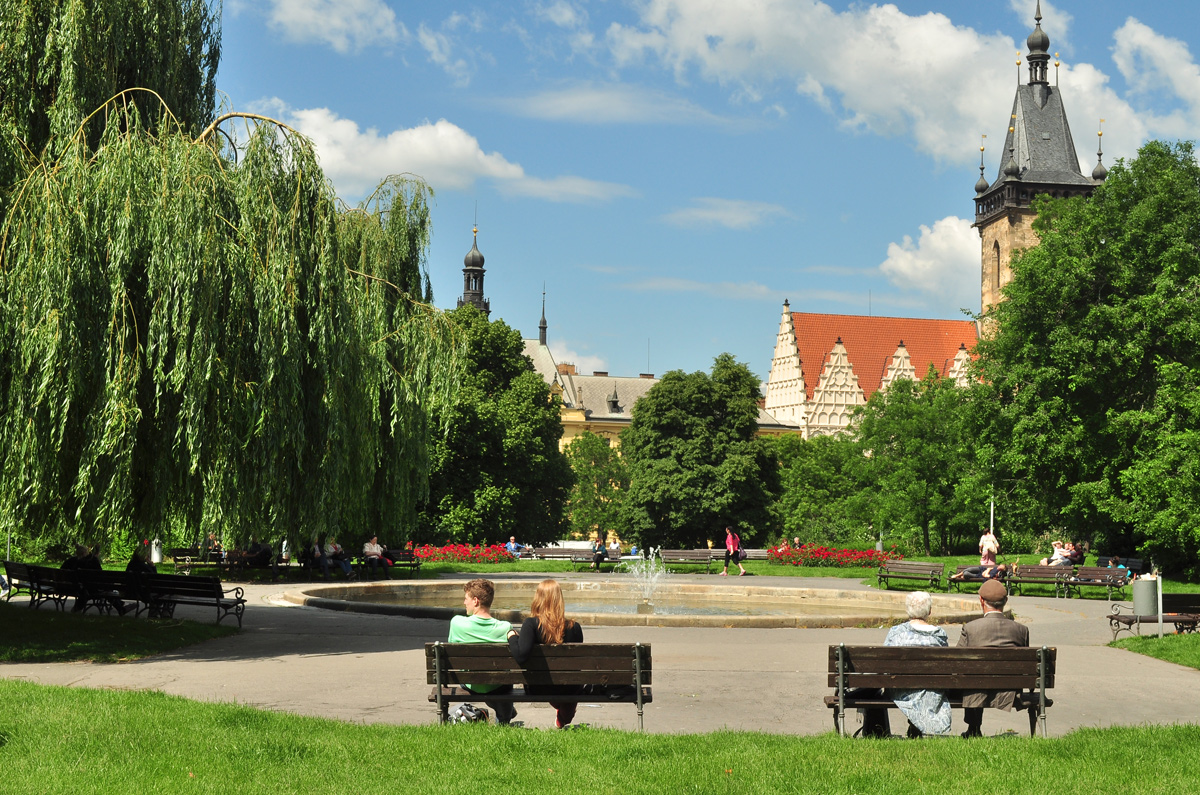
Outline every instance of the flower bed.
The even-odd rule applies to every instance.
[[[804,544],[797,548],[782,546],[768,548],[768,560],[773,563],[785,565],[842,568],[876,568],[885,561],[903,559],[903,555],[892,552],[880,552],[873,550],[838,549],[822,546]]]
[[[417,546],[413,549],[416,557],[424,562],[488,563],[507,563],[512,562],[516,559],[504,546],[499,544],[487,546],[464,544],[449,544],[439,547],[427,544]]]

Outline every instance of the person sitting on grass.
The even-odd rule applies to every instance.
[[[582,643],[584,639],[581,625],[565,617],[564,602],[561,588],[555,579],[548,579],[541,582],[538,586],[530,608],[530,617],[526,619],[519,630],[510,630],[507,635],[510,651],[516,661],[523,666],[536,644],[558,645],[564,643]],[[551,699],[547,703],[556,710],[556,728],[567,728],[574,719],[578,704],[574,702],[556,702]],[[580,686],[569,686],[526,687],[526,693],[533,695],[575,695],[581,692]]]
[[[511,622],[494,619],[491,615],[490,609],[494,599],[494,584],[486,579],[474,579],[463,585],[465,614],[451,618],[448,641],[452,643],[506,643],[512,627]],[[485,703],[492,711],[500,725],[510,724],[517,713],[512,701],[495,701],[486,699],[488,694],[503,695],[512,693],[512,685],[477,685],[463,684],[467,690],[484,696]]]

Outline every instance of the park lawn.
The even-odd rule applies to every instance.
[[[0,637],[5,641],[0,646],[0,662],[40,663],[88,661],[107,663],[135,660],[212,639],[238,633],[238,627],[231,625],[215,625],[175,619],[150,621],[144,618],[76,614],[49,609],[30,609],[25,603],[15,604],[0,603]]]
[[[1144,624],[1143,629],[1148,634],[1123,638],[1108,645],[1196,669],[1200,669],[1200,634],[1194,633],[1173,634],[1173,627],[1168,623],[1165,627],[1166,634],[1160,640],[1155,627],[1153,635],[1149,626]]]
[[[832,792],[967,793],[1078,791],[1082,769],[1088,782],[1120,782],[1121,792],[1190,792],[1200,772],[1194,749],[1200,742],[1200,727],[1191,725],[1083,729],[1055,739],[1019,738],[896,740],[853,740],[832,735],[790,736],[743,732],[699,734],[639,734],[601,728],[559,732],[482,725],[434,726],[366,725],[262,711],[242,706],[196,702],[155,692],[99,691],[0,681],[0,702],[7,706],[0,722],[0,764],[6,793],[141,792],[187,793],[384,792],[458,793],[475,791],[593,793],[828,793]],[[1130,776],[1127,757],[1113,748],[1137,749],[1138,776]]]

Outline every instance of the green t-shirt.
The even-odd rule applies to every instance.
[[[475,616],[459,615],[452,618],[447,642],[456,643],[507,643],[507,634],[512,628],[511,622]],[[498,685],[481,685],[475,686],[464,684],[466,688],[472,692],[483,694],[497,689]]]

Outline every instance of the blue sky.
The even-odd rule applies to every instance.
[[[387,174],[413,172],[436,190],[429,264],[437,306],[452,308],[462,291],[462,265],[476,212],[492,316],[536,337],[544,283],[550,346],[559,360],[620,375],[707,370],[716,355],[728,350],[766,380],[783,299],[802,311],[959,319],[979,307],[979,242],[971,225],[981,134],[987,134],[986,176],[995,178],[1018,71],[1015,60],[1033,26],[1034,0],[871,4],[796,0],[514,0],[495,2],[364,0],[225,0],[219,85],[232,109],[268,113],[310,136],[340,196],[354,205]],[[1042,1],[1043,26],[1062,62],[1057,75],[1085,174],[1095,163],[1097,121],[1103,117],[1105,164],[1133,154],[1145,139],[1194,139],[1200,126],[1200,6],[1190,2],[1127,3],[1114,0]]]

